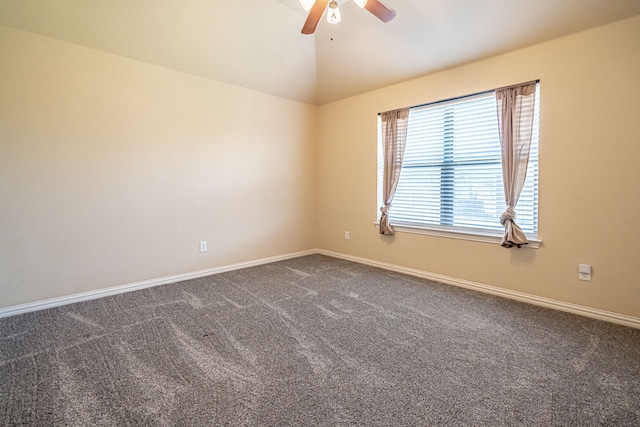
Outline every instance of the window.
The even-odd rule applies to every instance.
[[[395,226],[479,234],[501,234],[504,230],[499,218],[506,208],[505,204],[502,175],[501,156],[496,104],[494,91],[482,93],[410,108],[407,141],[401,173],[389,216],[391,224]],[[517,216],[516,221],[529,238],[536,239],[538,228],[538,186],[539,82],[536,89],[536,101],[533,136],[525,186],[516,207]],[[378,146],[378,206],[381,206],[382,168],[381,142]]]

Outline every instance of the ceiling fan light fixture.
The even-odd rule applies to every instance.
[[[343,3],[345,0],[315,0],[309,11],[301,32],[303,34],[314,34],[318,24],[327,9],[327,21],[331,24],[338,24],[341,20],[341,15],[339,9],[339,2]],[[385,23],[394,19],[397,13],[380,0],[354,0],[358,5],[366,10]],[[301,4],[304,5],[303,0],[300,0]]]
[[[300,3],[304,10],[308,12],[311,8],[315,2],[315,0],[299,0]]]
[[[331,24],[336,24],[340,22],[341,20],[341,16],[339,8],[339,4],[334,0],[329,3],[329,8],[327,14],[327,21]]]

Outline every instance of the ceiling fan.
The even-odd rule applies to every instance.
[[[338,7],[338,3],[334,0],[299,0],[303,7],[309,12],[302,30],[302,34],[313,34],[325,10],[329,5],[329,10],[328,21],[332,23],[336,23],[340,21],[340,17]],[[385,23],[390,21],[397,15],[395,11],[379,0],[354,0],[354,2],[371,13]]]

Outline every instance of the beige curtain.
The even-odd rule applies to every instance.
[[[523,231],[515,222],[516,216],[515,208],[525,182],[530,150],[533,125],[536,87],[537,82],[533,81],[496,90],[496,97],[500,138],[502,149],[502,166],[505,200],[507,208],[500,218],[500,222],[506,229],[501,243],[503,247],[510,248],[514,246],[520,247],[529,243]]]
[[[398,183],[403,160],[406,143],[408,124],[409,108],[405,108],[381,113],[382,127],[382,140],[384,161],[383,178],[383,205],[380,209],[382,213],[380,220],[380,234],[393,235],[394,231],[390,224],[388,215],[391,205]]]

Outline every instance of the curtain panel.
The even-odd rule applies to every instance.
[[[516,223],[516,206],[526,179],[533,128],[535,99],[537,81],[496,89],[496,100],[500,139],[502,151],[502,164],[503,180],[506,209],[499,220],[506,230],[501,243],[503,247],[510,248],[514,246],[520,247],[529,243],[523,231]]]
[[[383,160],[383,205],[380,209],[381,213],[379,233],[386,235],[391,235],[395,233],[389,221],[389,212],[391,208],[393,199],[399,180],[406,144],[408,126],[409,108],[400,109],[381,113],[382,130]]]

